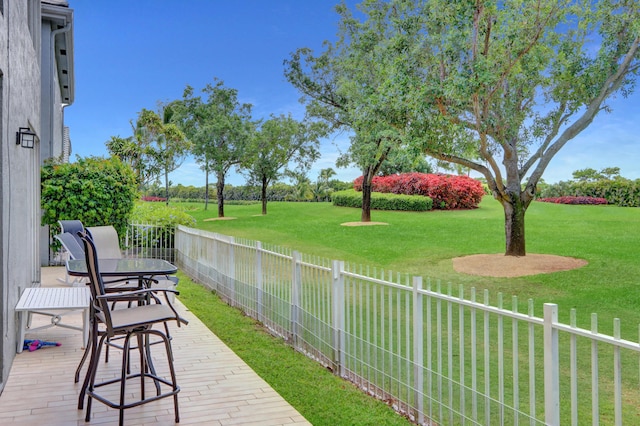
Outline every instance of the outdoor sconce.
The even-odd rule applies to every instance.
[[[29,128],[23,128],[22,126],[16,134],[16,145],[20,145],[24,148],[29,148],[33,150],[35,143],[38,139],[37,135]]]

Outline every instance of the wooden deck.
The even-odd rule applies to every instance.
[[[178,383],[181,388],[179,396],[180,425],[310,425],[306,420],[181,304],[176,301],[176,306],[189,321],[189,325],[179,328],[173,323],[171,327]],[[82,332],[55,327],[34,333],[27,333],[26,338],[60,342],[63,346],[42,348],[33,352],[25,351],[16,355],[7,383],[0,397],[0,424],[93,425],[117,424],[118,412],[94,400],[91,423],[84,423],[85,411],[76,409],[80,383],[74,383],[73,376],[82,354]],[[125,411],[125,425],[174,425],[173,400],[168,398]],[[43,268],[42,278],[43,286],[65,286],[57,280],[65,277],[64,268]],[[119,351],[112,349],[109,363],[101,362],[99,375],[119,375]],[[167,362],[159,349],[154,356],[158,370],[162,371]],[[32,328],[50,321],[48,317],[34,316]],[[67,321],[81,323],[81,312],[70,314]]]

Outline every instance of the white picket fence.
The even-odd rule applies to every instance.
[[[418,424],[431,425],[529,425],[640,424],[640,343],[620,338],[620,321],[615,319],[613,337],[599,333],[597,316],[592,315],[590,330],[576,326],[576,311],[571,310],[569,325],[558,322],[558,306],[544,303],[543,318],[534,316],[534,301],[528,300],[523,313],[516,296],[505,302],[500,294],[492,306],[487,290],[477,295],[475,289],[453,288],[416,277],[349,265],[251,241],[179,226],[175,238],[176,262],[183,271],[195,280],[208,286],[229,303],[259,321],[294,347],[372,395],[385,401]]]

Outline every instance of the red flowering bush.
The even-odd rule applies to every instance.
[[[144,196],[140,199],[143,201],[152,202],[165,202],[166,200],[167,199],[163,197],[151,196]]]
[[[561,197],[557,197],[539,198],[538,201],[545,202],[560,204],[583,205],[596,205],[609,204],[605,198],[582,196],[563,196]]]
[[[378,192],[411,195],[421,195],[430,197],[433,201],[433,208],[440,209],[463,209],[476,208],[480,202],[484,193],[482,185],[479,181],[466,176],[458,176],[438,174],[410,173],[405,174],[374,177],[372,181],[372,192]],[[363,177],[361,176],[354,180],[354,188],[357,192],[362,190]]]

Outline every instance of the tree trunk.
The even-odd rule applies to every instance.
[[[363,180],[362,193],[362,207],[361,222],[371,222],[371,193],[372,185],[370,180],[367,182],[366,176]]]
[[[511,194],[510,199],[502,202],[504,210],[505,218],[506,250],[505,255],[510,256],[526,256],[525,243],[525,218],[526,206],[520,196],[515,194]]]
[[[168,207],[169,203],[169,185],[168,172],[166,168],[165,169],[165,192],[166,204]]]
[[[264,176],[262,179],[261,195],[262,207],[262,215],[266,215],[267,213],[267,188],[268,184],[267,180]]]
[[[217,182],[216,186],[217,190],[218,217],[224,217],[224,198],[223,193],[225,181],[225,177],[223,173],[217,173]]]
[[[207,170],[205,173],[205,201],[204,210],[206,211],[208,207],[209,195],[209,173]]]

